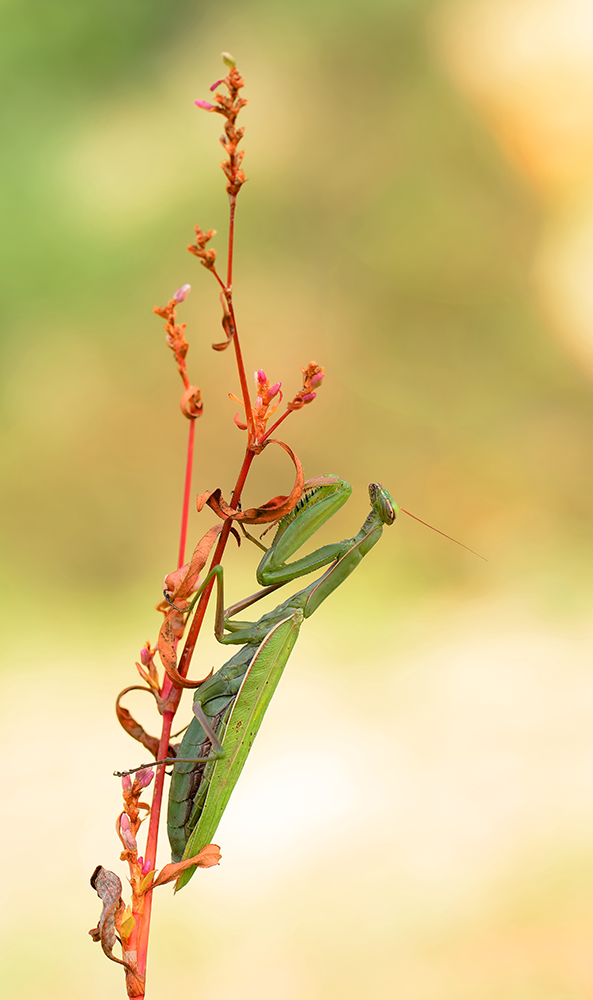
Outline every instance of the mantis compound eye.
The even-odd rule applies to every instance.
[[[388,491],[382,485],[372,482],[369,486],[369,494],[372,506],[377,513],[384,524],[392,524],[394,521],[400,508],[393,500]]]

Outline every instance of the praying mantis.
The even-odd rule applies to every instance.
[[[195,691],[193,707],[194,715],[175,757],[159,763],[173,763],[168,810],[168,834],[174,861],[195,856],[213,837],[298,635],[302,624],[334,590],[342,584],[381,537],[384,526],[392,524],[400,509],[383,486],[373,483],[369,487],[371,510],[356,536],[324,546],[288,564],[287,560],[347,501],[352,491],[350,483],[328,474],[306,482],[303,496],[295,508],[278,522],[276,536],[257,568],[257,580],[265,589],[223,611],[223,570],[218,565],[202,584],[202,590],[214,573],[219,587],[215,633],[220,643],[242,645],[241,649]],[[233,621],[231,617],[281,586],[331,564],[320,577],[253,623]],[[196,869],[190,867],[179,877],[176,888],[184,887]]]
[[[176,756],[157,761],[154,765],[173,765],[169,795],[167,824],[173,862],[195,857],[213,838],[304,621],[345,581],[380,538],[384,526],[392,524],[401,509],[383,486],[372,482],[369,486],[371,509],[359,532],[354,537],[320,547],[309,555],[286,562],[349,498],[353,489],[349,483],[331,474],[306,481],[302,497],[293,509],[278,521],[274,540],[260,562],[255,576],[264,589],[224,610],[223,569],[219,564],[210,572],[194,596],[196,600],[213,577],[217,579],[218,593],[214,635],[223,644],[238,644],[243,647],[195,690],[193,715]],[[320,577],[253,623],[232,620],[234,616],[285,584],[330,565]],[[181,873],[176,884],[176,891],[188,882],[197,868],[193,865]],[[117,774],[123,776],[151,765],[143,765]]]

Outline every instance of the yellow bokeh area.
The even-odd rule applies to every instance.
[[[186,249],[196,224],[219,231],[212,245],[224,253],[228,208],[220,166],[220,119],[194,106],[223,72],[220,51],[232,51],[245,78],[245,185],[238,202],[234,295],[248,373],[261,368],[291,396],[300,386],[300,367],[315,359],[327,372],[317,399],[281,427],[309,476],[333,472],[353,483],[353,497],[319,536],[324,543],[356,533],[368,511],[367,484],[381,480],[403,507],[486,556],[485,563],[401,514],[353,576],[305,625],[216,838],[223,863],[197,875],[181,894],[157,888],[149,968],[149,1000],[360,1000],[584,1000],[593,994],[593,532],[591,527],[593,398],[593,10],[589,0],[264,0],[208,5],[202,0],[106,0],[94,5],[65,0],[8,0],[3,9],[2,243],[2,604],[0,993],[9,1000],[124,997],[123,975],[87,936],[101,909],[88,878],[99,863],[125,877],[114,826],[121,799],[113,770],[141,763],[146,755],[118,727],[112,706],[118,690],[135,682],[138,651],[159,629],[154,607],[177,552],[187,428],[177,406],[182,387],[153,309],[186,282],[193,287],[178,316],[187,323],[189,377],[203,389],[204,414],[197,424],[193,494],[218,487],[229,497],[242,460],[244,437],[233,422],[239,388],[232,353],[210,350],[222,336],[216,284]],[[259,457],[243,497],[250,507],[291,489],[293,473],[283,451]],[[246,544],[228,551],[227,594],[231,602],[253,591],[257,551]],[[210,625],[191,667],[196,678],[225,662]],[[136,694],[126,704],[155,732],[157,713]],[[215,518],[191,512],[190,539],[194,545]],[[164,838],[158,865],[169,860]]]

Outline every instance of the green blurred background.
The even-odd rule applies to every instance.
[[[328,374],[315,403],[283,425],[308,474],[335,472],[352,482],[356,493],[323,538],[348,536],[363,522],[368,481],[381,479],[405,507],[488,556],[487,565],[402,516],[358,572],[306,627],[220,831],[223,865],[196,878],[176,899],[164,888],[156,905],[149,997],[387,1000],[575,1000],[593,993],[593,753],[591,461],[593,330],[593,20],[584,0],[322,0],[239,2],[4,0],[1,9],[3,259],[2,263],[3,619],[1,981],[10,999],[124,996],[123,978],[86,936],[100,909],[87,880],[98,862],[124,875],[112,827],[120,802],[112,769],[141,762],[135,746],[118,730],[111,705],[116,692],[134,681],[138,648],[159,628],[153,605],[176,556],[186,430],[177,406],[181,385],[153,308],[186,281],[193,289],[179,316],[188,322],[190,378],[202,387],[205,411],[198,424],[194,492],[233,485],[244,449],[226,393],[238,391],[231,352],[216,355],[208,346],[221,336],[217,288],[186,248],[196,223],[217,229],[222,251],[227,217],[217,120],[193,106],[222,73],[219,52],[230,49],[246,79],[246,185],[239,199],[235,297],[248,371],[263,367],[289,391],[300,386],[299,367],[315,358]],[[291,472],[283,456],[265,453],[250,480],[245,502],[260,502],[291,487]],[[229,555],[232,600],[252,589],[257,554],[244,548]],[[205,637],[195,675],[225,658]],[[191,539],[198,539],[213,518],[192,514]],[[157,728],[152,710],[130,697],[130,707]]]

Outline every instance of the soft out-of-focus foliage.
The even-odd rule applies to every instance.
[[[593,986],[582,951],[593,920],[588,896],[593,828],[587,612],[591,599],[591,385],[586,365],[556,337],[563,315],[550,322],[545,289],[554,289],[554,198],[509,151],[514,100],[498,100],[496,63],[480,56],[494,9],[505,8],[497,51],[521,51],[527,7],[563,24],[560,1],[474,3],[469,37],[464,4],[371,0],[237,3],[137,0],[90,4],[12,0],[1,13],[0,64],[4,92],[0,168],[2,202],[2,554],[7,751],[15,753],[3,824],[10,997],[78,997],[79,968],[92,969],[97,997],[116,989],[117,970],[102,968],[84,933],[97,919],[87,878],[98,862],[110,866],[117,850],[110,817],[118,805],[112,768],[134,763],[134,749],[117,731],[110,698],[132,675],[133,659],[157,622],[149,608],[175,559],[186,428],[178,411],[178,382],[152,308],[188,280],[193,285],[181,318],[188,321],[190,378],[202,387],[205,411],[197,429],[196,492],[232,486],[244,445],[226,392],[237,392],[231,357],[209,350],[222,335],[215,285],[185,250],[196,223],[224,232],[226,208],[216,120],[193,106],[219,74],[219,51],[232,50],[246,79],[246,185],[239,198],[235,298],[248,365],[297,390],[301,366],[315,358],[328,372],[320,399],[284,426],[308,473],[335,472],[354,483],[355,497],[326,532],[341,537],[360,526],[368,481],[382,479],[400,503],[488,556],[488,567],[404,517],[302,641],[254,757],[253,772],[221,832],[223,864],[177,900],[157,905],[154,996],[197,996],[196,955],[200,955],[205,995],[293,998],[407,997],[423,1000],[578,997]],[[38,855],[40,827],[45,835],[47,907],[32,915],[16,856],[30,843]],[[251,505],[290,488],[291,466],[279,455],[265,454],[244,499]],[[238,572],[232,598],[251,588],[256,552],[243,549],[229,560]],[[529,34],[532,54],[515,85],[535,71],[544,29]],[[537,156],[551,155],[555,131],[538,136]],[[582,96],[576,74],[566,89],[568,105]],[[211,642],[203,655],[207,667],[222,660]],[[193,538],[208,525],[195,514]]]

